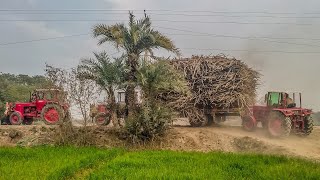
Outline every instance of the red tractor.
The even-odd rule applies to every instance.
[[[111,116],[109,108],[108,109],[107,104],[100,103],[97,105],[91,104],[90,107],[90,116],[95,123],[96,124],[100,126],[103,125],[108,125],[110,122],[110,116]]]
[[[256,105],[249,108],[249,109],[242,118],[242,124],[244,129],[249,131],[253,131],[256,127],[258,122],[261,122],[263,128],[266,128],[271,136],[276,137],[283,137],[287,136],[292,132],[296,134],[308,135],[312,132],[313,128],[313,121],[311,116],[312,110],[310,109],[302,108],[301,103],[301,93],[292,93],[291,98],[288,93],[282,92],[268,92],[265,97],[266,106],[260,106]]]
[[[108,125],[110,122],[111,117],[110,108],[108,103],[98,103],[97,105],[91,104],[90,107],[90,116],[92,119],[92,121],[96,124],[100,126],[104,125]],[[118,118],[124,118],[127,114],[127,110],[125,102],[125,92],[118,91],[120,92],[117,93],[116,105],[115,109],[117,117]]]
[[[24,103],[18,102],[14,103],[7,103],[5,115],[8,117],[10,124],[14,125],[27,124],[32,124],[34,118],[41,118],[46,124],[53,125],[63,120],[63,119],[68,112],[68,105],[63,101],[65,100],[63,92],[57,89],[38,89],[30,93],[30,101]]]

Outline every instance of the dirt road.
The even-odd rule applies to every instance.
[[[269,154],[279,154],[302,157],[310,159],[320,160],[320,127],[314,127],[314,131],[308,137],[302,137],[295,135],[291,135],[285,138],[273,138],[269,137],[267,132],[261,128],[259,128],[254,132],[247,132],[242,129],[238,120],[230,120],[218,127],[204,127],[198,128],[190,127],[186,121],[177,122],[173,128],[169,132],[167,136],[161,142],[154,144],[153,148],[190,151],[201,151],[205,152],[212,151],[241,152],[251,152]],[[30,144],[30,139],[33,142],[42,142],[48,131],[54,130],[54,126],[34,126],[0,126],[0,146],[15,146],[20,141],[25,141],[24,144]],[[108,135],[108,129],[112,129],[112,127],[106,127],[97,131],[96,135],[98,139],[108,139],[100,142],[99,146],[106,146],[110,147],[114,146],[114,142],[119,141],[115,136]]]
[[[221,151],[236,152],[240,151],[245,152],[255,152],[262,153],[281,154],[303,157],[320,160],[320,126],[315,126],[313,131],[310,135],[305,137],[292,134],[288,137],[284,138],[271,138],[266,131],[261,128],[257,128],[255,132],[250,132],[244,131],[241,127],[241,122],[237,119],[232,119],[222,124],[220,127],[204,127],[198,128],[188,127],[188,123],[181,121],[177,123],[170,134],[171,144],[170,148],[174,149],[202,151],[221,150]]]

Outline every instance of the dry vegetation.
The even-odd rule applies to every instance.
[[[254,103],[256,91],[259,79],[259,73],[255,71],[239,60],[228,58],[222,55],[216,56],[193,56],[190,58],[178,59],[171,61],[174,68],[182,72],[186,80],[191,91],[191,95],[182,95],[173,91],[161,94],[161,98],[171,102],[170,105],[182,113],[191,120],[198,121],[204,121],[204,117],[202,109],[207,108],[215,108],[220,109],[235,108],[244,109]]]

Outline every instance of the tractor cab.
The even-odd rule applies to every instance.
[[[59,101],[64,100],[64,92],[58,89],[37,89],[32,92],[32,94],[30,91],[30,102],[37,102],[35,101],[43,100],[53,102],[61,102]]]
[[[265,101],[268,107],[277,108],[295,108],[297,107],[297,103],[300,108],[301,108],[301,93],[295,93],[277,92],[268,92],[265,96]]]
[[[59,103],[60,102],[64,101],[64,92],[58,89],[37,89],[32,92],[32,94],[30,91],[30,102],[34,103],[38,111],[40,112],[45,105],[49,102]]]

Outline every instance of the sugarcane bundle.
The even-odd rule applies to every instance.
[[[234,58],[228,58],[222,55],[216,56],[192,56],[191,58],[175,59],[169,63],[175,68],[183,74],[187,82],[191,92],[191,96],[182,96],[173,92],[161,95],[167,100],[172,107],[181,112],[191,119],[199,121],[203,121],[204,117],[200,109],[207,108],[217,109],[240,108],[238,109],[245,108],[254,103],[259,79],[259,73],[251,68],[243,62]]]

